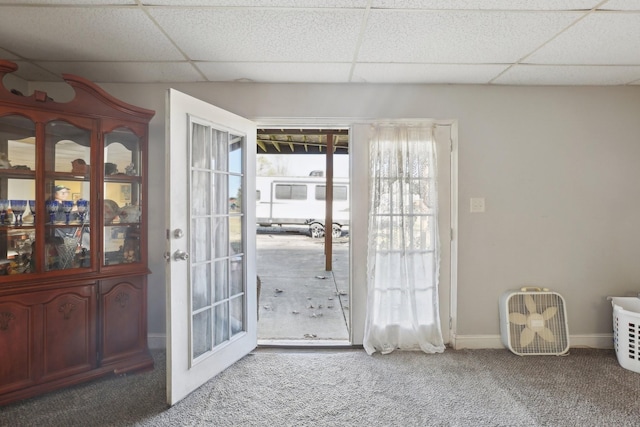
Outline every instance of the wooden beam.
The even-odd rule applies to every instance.
[[[325,271],[332,271],[332,245],[333,241],[332,230],[332,226],[333,220],[332,216],[333,208],[333,180],[334,172],[333,157],[334,149],[333,134],[330,133],[326,135],[327,150],[325,155],[326,161],[326,180],[325,203]]]
[[[326,135],[330,133],[335,136],[344,135],[348,135],[348,129],[258,129],[257,132],[258,134],[279,135]]]

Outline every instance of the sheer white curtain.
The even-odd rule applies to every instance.
[[[369,355],[378,351],[385,354],[396,350],[421,350],[428,353],[444,352],[444,346],[439,319],[438,296],[438,279],[439,249],[437,225],[437,215],[436,150],[432,125],[374,125],[370,142],[370,188],[367,302],[364,347]]]

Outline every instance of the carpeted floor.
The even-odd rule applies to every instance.
[[[519,357],[506,350],[448,350],[443,354],[430,355],[414,352],[395,352],[389,355],[368,356],[363,350],[302,350],[258,349],[197,390],[171,409],[165,406],[164,352],[154,352],[156,370],[148,373],[108,378],[58,391],[0,408],[0,426],[386,426],[640,426],[640,374],[621,368],[612,350],[573,349],[568,357],[538,356]]]

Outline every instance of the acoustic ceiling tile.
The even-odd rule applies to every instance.
[[[0,0],[0,4],[17,5],[21,5],[25,4],[32,5],[51,5],[55,6],[72,5],[93,5],[91,6],[100,5],[135,5],[137,4],[135,0]]]
[[[22,57],[38,60],[101,60],[105,61],[148,60],[177,60],[184,59],[175,48],[141,10],[134,8],[100,8],[2,7],[0,15],[0,43],[5,38],[12,40],[13,45],[4,47],[20,53]],[[38,22],[38,31],[29,31],[33,22]]]
[[[226,81],[284,83],[292,82],[297,83],[344,83],[348,81],[351,65],[347,63],[240,63],[226,62],[222,63],[208,62],[199,62],[195,65],[204,73],[209,81]]]
[[[372,0],[372,7],[377,8],[408,9],[429,9],[452,10],[587,10],[593,8],[603,0],[491,0]]]
[[[449,64],[444,65],[424,64],[390,64],[370,63],[364,64],[360,63],[355,66],[352,82],[381,83],[413,83],[436,84],[486,84],[506,69],[507,65],[471,65]]]
[[[9,60],[18,59],[18,57],[11,53],[1,48],[0,49],[0,58]]]
[[[612,10],[633,11],[640,11],[640,1],[636,0],[610,0],[598,9],[607,10]]]
[[[595,12],[591,14],[573,26],[526,59],[526,62],[542,64],[601,64],[640,65],[640,13]]]
[[[177,82],[195,82],[206,80],[189,63],[183,62],[69,62],[50,62],[39,64],[44,67],[59,75],[66,73],[74,74],[95,82],[132,83]],[[73,72],[68,71],[73,67]]]
[[[297,8],[364,8],[368,5],[368,0],[315,0],[311,1],[307,0],[142,0],[142,3],[146,5],[187,6],[224,7],[240,7]]]
[[[310,10],[226,9],[214,10],[193,8],[175,10],[171,9],[151,9],[150,13],[176,43],[192,60],[207,61],[237,61],[346,62],[352,60],[364,11],[351,10]]]
[[[12,73],[12,75],[16,76],[28,81],[62,81],[60,76],[50,72],[35,65],[29,62],[18,60],[13,60],[13,62],[17,64],[18,70]]]
[[[364,62],[473,63],[504,63],[516,61],[529,53],[580,17],[583,13],[563,12],[529,13],[525,12],[484,12],[450,11],[423,12],[409,11],[404,12],[376,10],[371,12],[364,34],[363,41],[357,60]]]
[[[513,67],[496,79],[493,83],[511,85],[623,85],[640,80],[640,66],[564,66],[542,65],[518,65]]]

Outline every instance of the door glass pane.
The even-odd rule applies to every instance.
[[[214,177],[214,181],[215,203],[216,203],[215,212],[223,215],[229,213],[230,198],[229,200],[228,183],[229,178],[227,174],[216,173]]]
[[[90,267],[90,238],[91,232],[89,207],[91,191],[91,130],[80,128],[68,122],[59,120],[47,123],[45,127],[45,184],[48,194],[43,211],[45,223],[45,256],[44,269],[48,271],[53,270]]]
[[[189,232],[191,243],[191,254],[189,261],[192,266],[191,290],[192,306],[194,313],[194,346],[192,350],[193,358],[204,358],[205,353],[215,351],[215,348],[246,329],[244,318],[246,299],[244,292],[244,238],[242,200],[243,166],[242,155],[245,137],[231,136],[228,132],[216,129],[192,117],[190,150],[191,164],[190,203],[187,209],[191,217],[191,228]],[[205,343],[209,344],[206,337],[196,338],[195,334],[210,334],[211,349],[205,351]],[[208,329],[203,326],[205,312],[213,313],[206,320],[211,322]],[[212,267],[210,278],[204,268],[205,264]],[[203,280],[207,280],[209,285],[205,287]]]
[[[191,164],[194,169],[211,169],[211,154],[210,127],[196,123],[192,123],[192,137],[191,146],[192,151],[191,156]]]
[[[231,300],[230,309],[230,320],[231,336],[233,336],[240,332],[244,330],[243,310],[244,302],[244,296],[240,296]]]
[[[225,259],[214,262],[214,276],[215,302],[223,301],[225,299],[229,297],[227,282],[228,272],[228,261]]]
[[[35,214],[36,210],[35,185],[35,124],[30,120],[22,116],[12,115],[0,117],[0,276],[30,273],[35,270],[37,260],[32,257],[32,246],[36,240]]]
[[[233,257],[230,264],[231,268],[230,275],[230,284],[231,296],[235,296],[243,292],[244,292],[244,278],[243,257]]]
[[[243,253],[243,240],[242,217],[238,216],[229,217],[229,238],[230,254],[232,255],[239,254]]]
[[[192,279],[193,298],[192,296],[194,310],[198,310],[211,304],[210,289],[211,278],[210,275],[210,264],[208,263],[194,266],[192,270]]]
[[[214,146],[212,151],[215,157],[213,169],[217,171],[221,171],[228,172],[228,145],[229,134],[224,131],[213,129],[212,135]]]
[[[214,345],[219,345],[223,343],[229,339],[229,302],[224,302],[219,305],[215,307],[215,330]]]
[[[240,136],[233,135],[230,141],[229,148],[229,172],[233,174],[243,174],[243,144],[244,138]]]
[[[203,262],[211,260],[211,238],[210,219],[207,217],[203,218],[194,218],[192,221],[192,228],[198,232],[192,238],[191,256],[194,263]]]
[[[212,349],[212,321],[211,312],[209,309],[199,312],[193,315],[192,330],[193,359],[194,359],[208,352]]]
[[[199,195],[191,201],[192,215],[207,215],[211,213],[210,190],[212,185],[211,180],[212,173],[206,171],[192,171],[192,180],[191,184],[192,192]]]
[[[241,213],[242,191],[242,177],[235,175],[230,175],[228,178],[228,186],[229,204],[228,208],[230,213],[234,214]]]
[[[228,224],[229,218],[226,216],[214,218],[214,236],[213,236],[215,252],[214,256],[217,258],[227,257],[229,253],[228,251],[229,245],[229,229]]]

